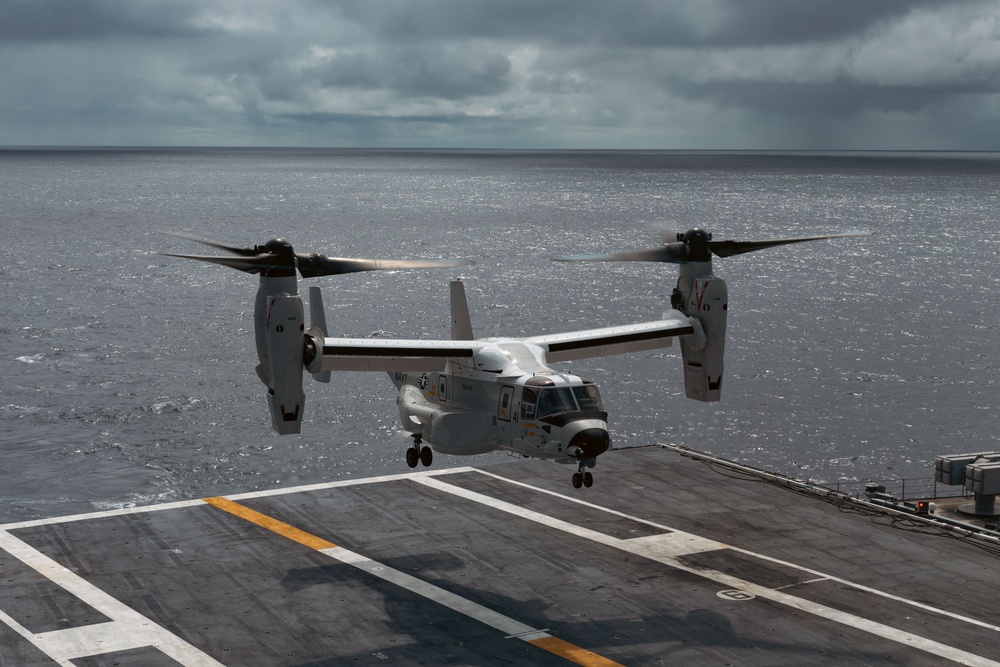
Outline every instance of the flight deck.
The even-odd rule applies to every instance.
[[[823,493],[799,493],[658,445],[607,452],[593,488],[573,489],[567,467],[535,460],[418,472],[0,525],[0,665],[7,667],[215,666],[296,667],[351,665],[943,665],[1000,665],[999,545],[851,502],[823,502]]]

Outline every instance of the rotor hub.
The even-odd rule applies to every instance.
[[[275,238],[270,240],[262,246],[257,247],[259,251],[274,256],[273,266],[265,268],[261,271],[261,275],[271,277],[286,277],[295,275],[296,261],[292,245],[286,240],[282,238]]]
[[[709,244],[712,238],[711,234],[699,228],[692,228],[683,234],[681,241],[688,247],[688,260],[698,262],[711,261],[711,252]]]
[[[267,252],[277,254],[293,254],[291,244],[286,240],[282,238],[273,238],[266,243],[259,249],[263,252]]]

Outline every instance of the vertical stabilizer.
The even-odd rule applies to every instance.
[[[328,334],[328,328],[325,316],[325,311],[320,287],[314,285],[309,287],[310,328],[309,333],[321,340],[325,338]],[[312,374],[312,377],[317,381],[325,383],[329,383],[331,379],[331,371],[320,371]]]
[[[451,310],[451,336],[452,340],[474,340],[473,332],[463,284],[460,279],[450,282]]]

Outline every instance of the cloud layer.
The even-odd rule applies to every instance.
[[[186,0],[0,0],[0,145],[165,145],[434,146],[590,148],[875,149],[1000,150],[1000,2],[920,2],[913,0],[699,0],[622,0],[615,2],[572,0],[481,2],[469,0],[220,0],[209,2]]]

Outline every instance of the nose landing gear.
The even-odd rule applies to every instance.
[[[407,465],[411,468],[415,468],[419,462],[426,467],[430,466],[433,460],[433,452],[429,446],[422,446],[422,436],[418,433],[412,434],[413,443],[406,451],[406,459]]]
[[[593,485],[594,481],[592,473],[583,469],[586,467],[593,467],[596,463],[596,459],[579,459],[578,472],[574,473],[572,477],[572,483],[575,488],[585,487],[589,488]]]

